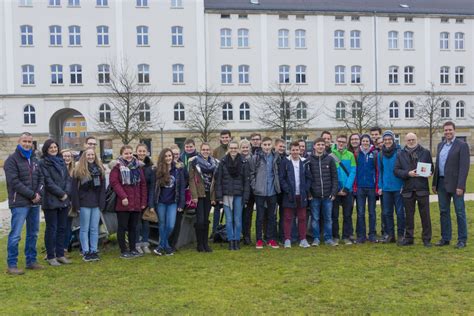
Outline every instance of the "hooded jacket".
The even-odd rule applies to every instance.
[[[379,174],[378,181],[378,188],[383,191],[392,192],[400,192],[403,185],[403,180],[394,175],[394,170],[397,157],[401,151],[399,146],[397,146],[392,156],[391,157],[387,157],[383,154],[383,150],[379,152],[377,161]]]
[[[357,170],[357,166],[355,158],[353,154],[346,148],[342,151],[337,150],[337,146],[332,146],[332,153],[335,157],[338,179],[338,191],[343,190],[347,192],[352,192]],[[341,166],[343,164],[344,168]]]
[[[378,187],[377,168],[377,163],[376,161],[377,157],[377,153],[375,152],[375,148],[372,144],[367,154],[360,150],[358,155],[357,164],[357,188],[363,188],[376,189],[376,191]]]

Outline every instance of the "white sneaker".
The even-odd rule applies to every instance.
[[[354,243],[349,239],[343,239],[344,244],[347,245],[351,245]]]
[[[299,246],[299,247],[306,248],[310,247],[310,246],[307,240],[305,239],[304,239],[300,241]]]
[[[312,246],[316,246],[317,248],[320,244],[320,243],[319,239],[314,239],[311,245]]]
[[[143,252],[143,253],[148,254],[152,253],[151,252],[151,251],[148,246],[142,246],[141,248]]]
[[[284,248],[291,248],[291,240],[287,239],[286,239],[284,243]]]
[[[136,250],[139,254],[143,255],[144,253],[144,252],[141,247],[142,246],[136,246]]]

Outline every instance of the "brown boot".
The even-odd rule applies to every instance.
[[[27,266],[26,265],[26,269],[35,270],[41,270],[45,268],[36,262],[35,262],[31,264]]]
[[[20,269],[19,269],[16,267],[10,267],[7,269],[7,273],[13,275],[23,275],[24,273],[24,271]]]

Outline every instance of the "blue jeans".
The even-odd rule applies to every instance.
[[[318,241],[320,237],[320,226],[319,221],[321,212],[323,214],[324,226],[323,228],[324,232],[324,239],[326,242],[332,239],[332,200],[328,198],[313,198],[310,203],[311,203],[311,213],[312,219],[311,223],[313,231],[313,238]]]
[[[99,233],[100,211],[98,207],[93,208],[81,207],[80,210],[80,233],[79,233],[82,251],[83,253],[90,252],[97,252],[98,248]]]
[[[220,218],[222,206],[218,202],[214,207],[213,215],[212,232],[211,232],[212,234],[215,233],[220,222]]]
[[[235,240],[236,241],[240,240],[242,225],[242,196],[233,196],[233,203],[232,208],[226,205],[223,206],[225,214],[226,222],[226,228],[228,240],[231,241]]]
[[[34,206],[30,207],[20,207],[11,209],[12,216],[11,221],[11,230],[8,237],[7,251],[8,255],[7,260],[8,267],[17,267],[18,257],[18,245],[21,239],[21,234],[23,226],[26,220],[26,234],[25,249],[26,265],[28,266],[36,262],[37,255],[36,246],[39,231],[40,211],[39,206]]]
[[[138,220],[137,229],[137,233],[136,242],[139,243],[139,242],[148,243],[149,235],[149,223],[151,222],[142,219],[143,213],[143,211],[140,215],[140,219]]]
[[[177,207],[177,203],[168,204],[158,203],[155,209],[158,210],[159,224],[159,234],[160,238],[159,247],[164,248],[162,249],[167,249],[171,248],[168,241],[169,236],[172,232],[174,228],[176,219]]]
[[[402,197],[400,191],[392,191],[394,192],[383,191],[383,200],[382,198],[383,206],[383,210],[382,214],[385,221],[385,233],[390,236],[395,236],[394,229],[394,208],[396,213],[397,219],[397,236],[404,236],[405,232],[405,211]]]
[[[457,222],[458,230],[458,242],[467,242],[467,223],[464,199],[464,195],[460,196],[450,193],[446,192],[443,178],[439,179],[437,188],[440,213],[441,231],[442,240],[449,241],[452,239],[452,228],[450,212],[451,213],[450,205],[451,203],[451,198],[453,199]]]
[[[376,205],[375,188],[358,188],[357,195],[357,222],[356,226],[357,236],[359,238],[366,239],[366,221],[365,217],[366,205],[366,201],[368,201],[369,225],[369,239],[376,239]]]

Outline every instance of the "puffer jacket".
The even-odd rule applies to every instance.
[[[120,164],[117,163],[113,168],[110,174],[110,184],[117,195],[116,207],[116,211],[134,211],[139,212],[147,206],[147,191],[146,182],[143,170],[140,168],[140,182],[135,185],[123,185],[122,182],[120,170]],[[128,199],[128,206],[123,205],[122,200],[126,198]]]
[[[430,151],[424,148],[420,145],[415,152],[414,155],[410,155],[406,146],[398,155],[395,163],[394,172],[395,175],[404,181],[402,189],[402,193],[418,192],[422,195],[429,195],[429,189],[428,178],[422,177],[409,177],[409,171],[417,169],[417,162],[427,163],[431,164],[433,172],[433,164],[431,155]]]
[[[32,200],[37,193],[42,197],[44,193],[44,181],[43,176],[39,168],[37,160],[33,152],[29,162],[17,147],[14,153],[9,156],[5,162],[4,168],[6,179],[8,195],[8,200],[9,208],[25,207],[29,207],[33,206]]]
[[[233,178],[230,174],[227,167],[230,162],[231,156],[228,154],[226,154],[219,163],[215,176],[215,191],[217,201],[222,201],[224,195],[233,196],[242,196],[244,203],[248,202],[250,191],[250,173],[248,163],[242,156],[236,157],[236,159],[241,159],[241,167],[239,176],[237,178]]]
[[[335,161],[341,161],[336,163],[338,178],[338,191],[343,190],[346,192],[352,192],[356,175],[357,167],[356,161],[354,155],[349,150],[345,149],[341,152],[342,151],[337,150],[337,146],[333,146],[332,151],[332,155],[336,157]],[[344,168],[341,166],[343,164]]]
[[[287,157],[281,161],[279,172],[279,179],[282,192],[283,196],[282,203],[282,208],[296,208],[297,206],[295,198],[296,194],[296,185],[295,172],[291,157]],[[299,182],[301,207],[305,208],[308,204],[308,192],[310,188],[311,182],[311,176],[308,165],[308,160],[301,158],[299,160],[299,176],[300,184]]]
[[[336,165],[334,159],[325,152],[321,156],[317,156],[314,154],[311,155],[308,162],[308,166],[310,171],[311,179],[310,194],[315,198],[328,198],[336,195],[338,188],[338,178]]]
[[[49,210],[68,207],[70,204],[71,188],[72,180],[65,165],[60,172],[54,167],[53,163],[49,157],[46,157],[39,161],[39,166],[43,175],[45,186],[44,195],[42,199],[42,208],[45,210]],[[66,193],[69,197],[62,202],[61,199]]]
[[[265,154],[261,151],[258,151],[252,158],[249,162],[250,172],[250,184],[252,189],[255,196],[268,196],[267,191],[267,171]],[[279,181],[279,168],[278,164],[279,160],[276,153],[272,152],[271,155],[273,155],[273,163],[272,168],[274,175],[273,183],[276,193],[277,194],[281,192]]]
[[[366,188],[378,190],[377,164],[376,162],[377,154],[375,148],[372,144],[367,154],[366,155],[363,151],[359,151],[357,162],[357,184],[358,188]]]

